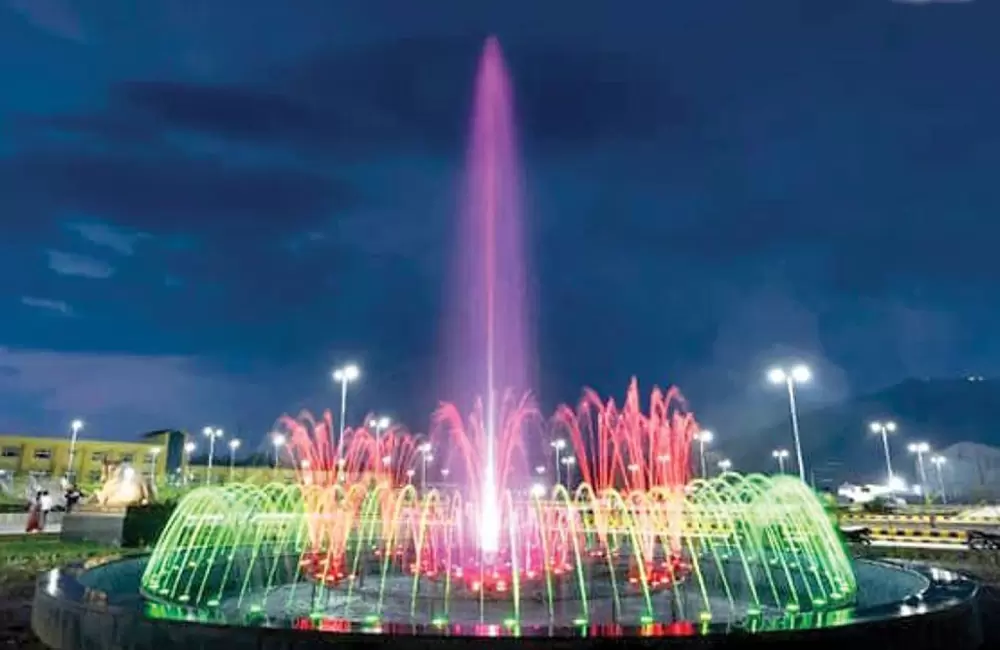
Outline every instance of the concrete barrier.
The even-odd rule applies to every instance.
[[[0,514],[0,534],[14,534],[25,531],[29,515],[25,512],[23,513],[6,513]],[[47,526],[61,526],[63,518],[63,513],[59,512],[53,512],[48,515]]]

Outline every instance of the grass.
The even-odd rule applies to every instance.
[[[0,536],[0,585],[8,585],[32,580],[40,573],[64,565],[96,558],[112,558],[122,555],[121,549],[87,542],[62,542],[57,535],[41,535]]]

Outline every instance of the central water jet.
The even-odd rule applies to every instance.
[[[459,342],[460,350],[453,362],[454,390],[472,386],[485,400],[484,422],[485,442],[481,495],[483,501],[479,529],[479,542],[483,553],[490,554],[499,548],[500,517],[496,446],[499,393],[506,390],[523,391],[528,387],[525,307],[526,297],[520,202],[520,175],[516,151],[510,82],[498,41],[492,36],[486,42],[480,59],[476,78],[467,164],[465,191],[461,213],[463,238],[460,250],[459,284],[453,323],[460,323],[461,332],[450,340]]]

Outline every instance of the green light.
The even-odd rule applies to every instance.
[[[793,603],[788,603],[786,606],[786,611],[791,612],[797,612],[800,610],[800,606],[796,603],[792,602]]]
[[[514,627],[518,624],[517,623],[516,619],[512,618],[508,618],[503,621],[503,625],[506,627],[510,628]]]
[[[751,607],[747,609],[746,613],[748,617],[755,617],[761,615],[761,610],[755,607]]]
[[[577,618],[573,620],[573,625],[576,626],[584,626],[588,625],[588,620],[584,618]]]
[[[699,619],[704,622],[709,621],[711,620],[712,616],[710,612],[706,611],[703,611],[699,613]]]
[[[216,599],[211,599],[206,603],[208,607],[218,607],[220,603],[220,601]]]
[[[816,607],[821,607],[826,605],[827,603],[826,599],[818,598],[813,600],[813,605]]]
[[[650,624],[654,622],[654,618],[650,615],[644,615],[639,618],[640,623],[646,625],[646,624]]]
[[[442,627],[448,624],[448,619],[439,617],[432,619],[432,625],[438,627]]]
[[[377,615],[369,615],[364,618],[364,623],[369,624],[377,624],[380,620]]]

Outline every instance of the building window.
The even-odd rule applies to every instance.
[[[34,451],[34,459],[39,460],[46,460],[51,459],[52,455],[52,449],[38,449]]]
[[[17,447],[3,447],[0,455],[5,458],[16,458],[20,456],[20,449]]]
[[[122,462],[125,463],[132,463],[134,459],[134,455],[132,454],[126,454],[122,456]]]
[[[106,452],[94,452],[91,456],[91,462],[104,462],[106,456]]]
[[[153,463],[155,460],[155,455],[153,454],[146,454],[144,457],[144,463]]]

